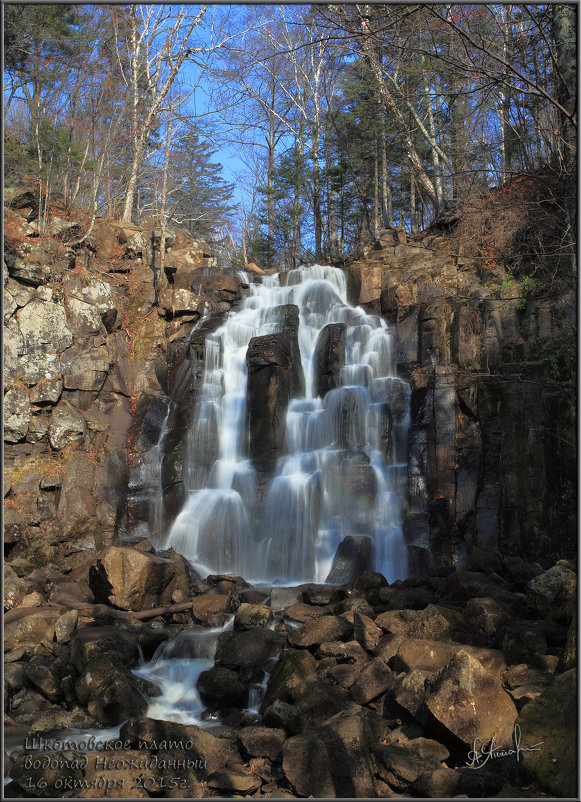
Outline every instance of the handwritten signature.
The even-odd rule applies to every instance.
[[[514,726],[513,737],[515,748],[507,748],[495,745],[494,740],[495,736],[489,739],[475,738],[473,742],[473,748],[468,754],[467,766],[477,769],[482,768],[489,760],[512,755],[516,755],[517,762],[522,752],[539,751],[544,742],[540,742],[533,745],[527,746],[521,745],[521,731],[520,726],[517,722]]]

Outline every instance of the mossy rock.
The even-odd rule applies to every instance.
[[[525,751],[521,753],[521,766],[525,775],[556,796],[577,798],[577,721],[576,717],[577,703],[577,669],[571,669],[555,679],[545,693],[526,704],[516,722],[520,726],[521,740],[521,748],[543,742],[538,751]]]

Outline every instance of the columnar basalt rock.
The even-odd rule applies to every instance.
[[[345,338],[347,328],[346,324],[336,323],[327,324],[321,331],[315,347],[314,358],[315,367],[314,372],[314,396],[324,397],[328,391],[334,389],[339,386],[340,369],[345,365]]]

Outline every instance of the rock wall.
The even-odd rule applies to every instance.
[[[98,220],[89,238],[81,246],[72,244],[82,233],[82,226],[55,200],[44,234],[39,236],[35,213],[35,192],[6,189],[4,280],[4,329],[5,553],[21,572],[63,560],[74,564],[79,555],[140,530],[140,525],[151,522],[147,454],[157,442],[175,384],[183,383],[184,371],[175,373],[199,340],[189,343],[193,323],[209,312],[219,318],[239,296],[239,280],[216,267],[207,245],[180,232],[167,234],[165,270],[160,275],[158,251],[161,233],[146,222],[141,228]],[[171,481],[166,488],[175,508],[180,503]],[[163,463],[173,465],[173,453]]]
[[[413,573],[422,573],[433,564],[468,565],[474,548],[531,558],[574,555],[576,541],[575,504],[575,400],[570,389],[551,378],[550,348],[572,323],[565,310],[575,310],[574,297],[523,303],[498,271],[486,271],[478,258],[464,254],[461,242],[451,236],[428,236],[417,242],[407,242],[401,231],[385,230],[375,248],[347,269],[352,300],[395,324],[398,340],[398,372],[412,383],[412,416],[409,443],[409,509],[407,531]]]

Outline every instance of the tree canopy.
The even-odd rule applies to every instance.
[[[476,190],[503,186],[523,174],[547,168],[569,187],[568,224],[574,229],[577,124],[576,107],[576,9],[573,4],[532,4],[195,6],[4,4],[5,168],[7,181],[37,181],[45,201],[55,192],[92,213],[138,222],[143,215],[160,214],[200,236],[231,243],[231,257],[244,262],[251,254],[266,267],[290,267],[305,259],[339,259],[375,240],[381,227],[398,224],[419,232],[452,203]],[[235,182],[224,179],[220,162],[227,159]]]

